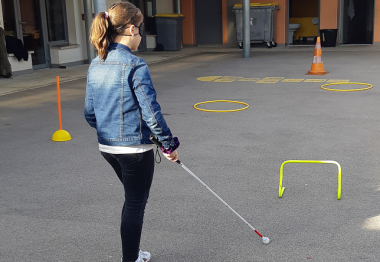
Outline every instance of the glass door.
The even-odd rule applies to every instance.
[[[3,16],[5,35],[8,36],[17,37],[17,32],[15,14],[15,10],[13,1],[6,0],[2,0],[1,2],[2,4]]]
[[[1,0],[2,2],[4,21],[5,33],[15,44],[19,39],[23,43],[24,49],[31,53],[33,69],[37,69],[49,67],[50,64],[48,50],[48,43],[45,37],[47,29],[46,28],[46,22],[42,22],[46,20],[45,11],[44,0]]]
[[[49,66],[46,49],[47,49],[47,43],[44,37],[45,36],[43,28],[42,14],[45,14],[43,1],[37,0],[13,0],[19,3],[19,10],[20,14],[19,18],[19,25],[21,28],[21,32],[24,46],[28,51],[32,51],[32,60],[33,68],[36,69],[47,67]]]

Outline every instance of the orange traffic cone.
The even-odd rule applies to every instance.
[[[322,59],[322,52],[320,40],[320,37],[317,37],[317,41],[315,49],[313,62],[310,71],[308,71],[308,75],[324,75],[328,73],[324,70],[324,65]]]

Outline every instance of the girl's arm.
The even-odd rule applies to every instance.
[[[91,88],[89,84],[87,79],[86,91],[85,106],[84,115],[87,121],[91,127],[96,128],[96,120],[94,108],[93,103],[93,96]]]
[[[142,109],[142,118],[147,124],[150,128],[152,132],[157,136],[159,140],[165,149],[173,148],[175,145],[172,134],[161,112],[161,108],[156,99],[156,92],[153,86],[149,70],[147,65],[143,59],[139,59],[134,68],[132,78],[133,88],[140,106]]]

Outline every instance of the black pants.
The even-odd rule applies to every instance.
[[[138,257],[143,222],[144,212],[153,178],[154,168],[154,155],[153,150],[146,151],[148,152],[133,154],[112,154],[101,152],[104,158],[108,161],[115,171],[124,187],[125,195],[125,202],[122,210],[121,225],[121,233],[123,256],[123,262],[135,262]]]

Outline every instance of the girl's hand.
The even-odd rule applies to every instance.
[[[173,162],[176,162],[178,159],[178,155],[177,150],[173,151],[172,153],[168,154],[163,153],[164,156],[169,160]]]

